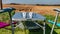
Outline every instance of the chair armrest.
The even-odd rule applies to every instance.
[[[0,13],[9,12],[10,12],[17,9],[13,8],[6,8],[1,10],[0,9]]]
[[[59,8],[55,8],[52,10],[59,12],[60,12],[60,9]]]

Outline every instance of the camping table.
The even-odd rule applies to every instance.
[[[31,17],[30,19],[28,14],[26,18],[23,18],[22,13],[23,12],[19,12],[15,13],[15,14],[12,18],[13,21],[21,21],[19,22],[24,21],[31,19],[32,21],[39,20],[44,21],[43,26],[42,26],[37,23],[36,24],[40,26],[38,27],[42,27],[43,31],[43,34],[45,34],[45,22],[46,18],[43,16],[39,14],[35,13],[33,13],[32,18]],[[20,27],[19,24],[16,26]]]

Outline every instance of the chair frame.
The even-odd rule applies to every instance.
[[[55,22],[52,27],[50,34],[54,34],[53,33],[54,28],[57,23],[57,20],[60,13],[60,9],[56,8],[53,10],[57,12],[54,22]]]
[[[9,17],[10,17],[10,24],[11,24],[12,34],[14,34],[14,24],[12,23],[12,16],[11,13],[13,10],[15,10],[14,8],[10,8],[10,9],[7,8],[7,9],[2,9],[3,11],[1,11],[0,13],[5,13],[5,12],[8,12],[9,13]],[[5,11],[4,10],[5,10]]]

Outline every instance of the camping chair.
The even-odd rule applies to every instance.
[[[14,25],[12,24],[16,24],[16,22],[12,22],[11,13],[11,12],[16,9],[12,8],[6,8],[1,10],[0,9],[0,14],[6,12],[8,12],[10,17],[10,23],[9,24],[4,22],[0,22],[0,28],[4,28],[11,25],[12,29],[12,34],[14,34],[14,27],[13,29]]]
[[[53,10],[57,12],[55,19],[55,21],[54,22],[50,20],[47,21],[52,24],[53,24],[52,29],[50,34],[52,34],[54,29],[54,27],[55,25],[59,27],[60,27],[60,23],[57,22],[58,17],[60,12],[60,9],[56,8]]]

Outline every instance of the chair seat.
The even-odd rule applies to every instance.
[[[50,20],[48,20],[49,23],[53,24],[56,23]],[[56,26],[60,27],[60,23],[57,22]]]
[[[3,28],[10,25],[11,24],[8,24],[4,22],[0,22],[0,28]]]
[[[10,25],[11,24],[9,24],[5,22],[0,22],[0,28],[3,28]],[[13,22],[13,24],[16,24],[16,22]]]

